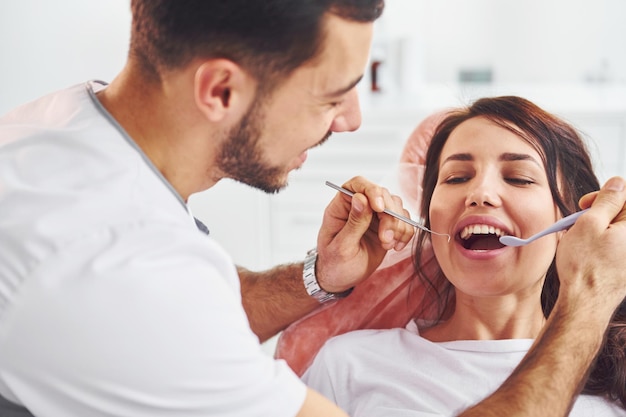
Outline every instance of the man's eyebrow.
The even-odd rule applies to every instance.
[[[325,99],[326,98],[331,98],[340,96],[345,94],[351,90],[362,80],[363,76],[364,75],[360,75],[358,78],[353,81],[348,85],[337,90],[324,94]]]

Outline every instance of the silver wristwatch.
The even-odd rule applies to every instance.
[[[307,252],[304,263],[303,276],[304,285],[308,294],[319,302],[323,303],[328,301],[346,297],[352,292],[352,288],[339,293],[331,293],[327,292],[320,287],[315,274],[315,266],[317,258],[317,249],[313,248]]]

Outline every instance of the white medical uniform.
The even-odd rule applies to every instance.
[[[528,339],[459,341],[440,343],[433,343],[421,337],[415,324],[411,322],[406,329],[378,330],[362,330],[335,337],[327,342],[302,378],[307,384],[332,400],[352,417],[416,417],[453,416],[484,399],[498,388],[511,373],[527,352],[534,341]],[[583,417],[601,417],[626,416],[625,410],[598,397],[585,395],[578,397],[570,416]]]
[[[282,361],[275,361],[263,352],[242,308],[238,276],[230,258],[209,236],[198,231],[184,202],[98,101],[94,91],[106,87],[96,81],[57,92],[16,109],[0,119],[0,396],[27,407],[34,416],[57,417],[126,416],[140,417],[209,416],[294,416],[303,404],[306,387]]]

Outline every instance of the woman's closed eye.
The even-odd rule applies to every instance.
[[[507,177],[503,178],[509,183],[514,185],[518,185],[522,186],[534,184],[536,182],[535,181],[529,178],[519,177]]]
[[[450,175],[452,176],[448,176],[443,179],[442,183],[454,185],[452,184],[459,184],[464,183],[470,180],[472,176],[468,175]]]
[[[538,183],[537,179],[542,177],[543,172],[538,168],[531,166],[530,169],[527,167],[513,167],[506,169],[502,170],[501,173],[503,180],[512,185],[519,186],[527,186]]]
[[[519,186],[526,186],[531,185],[537,183],[534,179],[528,176],[518,176],[520,175],[512,176],[503,176],[503,180],[512,185]],[[461,184],[471,180],[473,175],[465,174],[455,174],[453,175],[449,175],[443,178],[442,183],[453,185],[456,184]]]

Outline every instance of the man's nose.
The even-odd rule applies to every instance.
[[[344,102],[341,105],[341,110],[332,122],[330,129],[333,132],[355,131],[361,124],[361,113],[357,90],[356,88],[353,88],[346,97]]]

